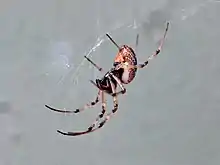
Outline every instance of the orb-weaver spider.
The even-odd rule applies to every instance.
[[[88,108],[91,108],[97,104],[100,100],[99,98],[101,97],[102,106],[102,110],[94,122],[90,125],[86,131],[76,132],[63,132],[57,129],[57,132],[63,134],[63,135],[74,136],[90,133],[95,131],[103,126],[116,112],[118,108],[118,103],[117,96],[126,92],[126,87],[125,89],[124,84],[129,84],[135,77],[138,68],[143,68],[150,62],[148,61],[152,59],[159,54],[162,48],[169,26],[169,22],[168,22],[165,30],[163,38],[162,38],[159,46],[155,52],[142,64],[137,64],[137,58],[135,53],[133,49],[127,45],[119,46],[112,38],[109,34],[105,34],[111,41],[119,50],[116,56],[114,61],[113,66],[101,79],[96,79],[96,82],[90,80],[91,83],[98,88],[98,92],[97,96],[95,100],[85,105],[83,108],[77,109],[75,111],[67,110],[56,109],[46,105],[45,106],[51,110],[58,112],[65,113],[78,113]],[[109,94],[113,97],[114,107],[111,112],[104,117],[106,111],[106,107],[105,94]],[[88,61],[92,64],[101,72],[104,70],[100,67],[90,59],[88,57],[84,56]],[[136,40],[136,46],[137,48],[139,35],[137,35]],[[121,87],[121,91],[116,92],[117,86]]]

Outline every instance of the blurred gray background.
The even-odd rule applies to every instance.
[[[114,164],[129,165],[220,165],[220,134],[219,130],[220,118],[220,64],[219,44],[220,32],[220,3],[216,0],[155,0],[113,0],[105,1],[97,0],[93,1],[77,0],[40,0],[9,0],[0,2],[0,132],[0,165],[90,165],[110,165]],[[88,80],[103,76],[87,62],[83,60],[83,55],[88,55],[101,66],[107,69],[111,67],[117,50],[104,35],[108,31],[119,44],[127,44],[134,46],[136,34],[140,33],[140,40],[137,54],[139,62],[143,62],[157,47],[165,27],[166,21],[170,21],[170,27],[164,47],[160,55],[150,63],[148,67],[139,71],[135,80],[127,86],[127,93],[119,98],[119,110],[116,116],[100,130],[88,135],[77,137],[66,137],[57,133],[56,129],[67,131],[78,131],[86,129],[96,117],[101,109],[101,105],[77,115],[70,115],[54,113],[45,108],[44,103],[55,107],[72,109],[79,108],[89,101],[95,98],[97,91]],[[108,97],[108,111],[112,109],[112,99]]]

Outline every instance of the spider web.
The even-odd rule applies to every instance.
[[[83,53],[81,57],[82,59],[79,63],[78,65],[71,65],[69,71],[65,74],[57,81],[56,85],[55,90],[59,89],[60,91],[56,95],[58,96],[53,96],[52,100],[56,100],[63,101],[55,98],[58,97],[59,99],[61,95],[63,100],[67,99],[66,98],[66,92],[68,91],[63,90],[63,87],[66,86],[70,85],[74,90],[79,83],[79,77],[86,72],[88,72],[86,70],[88,67],[93,68],[93,75],[95,79],[98,72],[84,57],[85,56],[94,59],[92,56],[97,55],[97,50],[101,47],[103,43],[104,43],[109,40],[108,39],[105,34],[108,33],[110,34],[115,33],[119,31],[123,31],[126,29],[136,29],[143,25],[144,23],[143,21],[139,21],[142,23],[137,23],[135,19],[134,19],[132,23],[131,22],[126,24],[124,23],[120,23],[120,22],[112,29],[102,34],[97,36],[97,38],[95,42],[91,47],[91,48]],[[185,20],[192,16],[201,8],[212,2],[220,2],[218,1],[212,0],[208,0],[203,3],[199,4],[198,4],[189,9],[188,8],[180,11],[178,16],[171,18],[170,19],[171,22],[176,20]],[[99,15],[98,13],[97,16],[97,33],[100,34]],[[151,15],[149,15],[147,21],[148,19],[147,25],[152,26],[153,23],[151,19],[150,20]],[[151,27],[147,26],[148,31],[150,31]],[[94,60],[98,63],[97,58],[99,57],[95,56],[98,57]],[[74,101],[74,98],[70,99]],[[167,19],[165,20],[169,20],[169,18]],[[153,28],[157,28],[155,26]],[[153,19],[156,20],[158,19]],[[65,109],[65,104],[64,107]]]
[[[79,82],[79,77],[83,74],[85,74],[82,72],[86,71],[85,68],[94,68],[93,71],[93,76],[95,79],[98,71],[83,57],[85,56],[93,59],[92,57],[93,55],[97,55],[97,50],[101,47],[104,42],[108,41],[108,39],[105,34],[107,33],[111,34],[115,32],[119,31],[123,29],[129,28],[136,29],[138,26],[134,20],[134,23],[130,24],[120,24],[110,31],[107,32],[97,37],[97,39],[94,45],[88,50],[84,52],[85,53],[81,55],[82,59],[77,66],[72,64],[68,72],[59,79],[56,84],[57,84],[55,88],[57,88],[54,90],[56,90],[63,87],[61,86],[72,85],[77,86]],[[58,94],[59,95],[58,97],[61,95],[65,97],[65,91],[61,89],[60,93],[59,91]],[[94,60],[98,63],[97,59]],[[91,73],[91,70],[90,71]]]
[[[85,63],[89,63],[88,62],[85,58],[83,58],[79,65],[75,68],[74,66],[70,68],[70,69],[69,73],[68,73],[62,77],[61,78],[58,82],[58,84],[63,83],[61,82],[65,81],[66,77],[70,75],[71,73],[72,77],[71,75],[72,78],[71,78],[74,83],[77,83],[77,79],[80,73],[81,69],[85,64]],[[84,55],[87,57],[91,57],[92,53],[96,51],[97,51],[98,48],[107,40],[108,40],[105,35],[106,34],[101,34],[103,35],[99,36],[97,40],[96,41],[96,42],[93,47],[89,49],[91,50],[85,52]],[[137,25],[133,24],[129,24],[131,25],[120,25],[111,31],[107,32],[108,33],[112,33],[117,30],[119,30],[125,28],[137,27]]]
[[[97,40],[96,40],[94,45],[92,45],[90,49],[86,51],[81,55],[82,59],[77,66],[71,66],[67,74],[63,75],[58,81],[57,84],[58,86],[63,85],[65,86],[68,82],[69,83],[73,85],[71,88],[75,88],[78,86],[79,82],[79,77],[86,71],[85,69],[85,65],[90,65],[89,62],[82,56],[85,56],[93,59],[92,56],[97,54],[98,49],[109,39],[105,37],[105,33],[113,33],[127,29],[136,29],[143,25],[143,21],[141,24],[137,24],[135,20],[133,21],[135,22],[128,24],[118,24],[115,28],[110,31],[108,31],[101,35],[97,36]],[[187,8],[183,10],[178,10],[178,12],[175,16],[170,18],[169,14],[166,18],[166,21],[170,20],[168,21],[174,22],[177,20],[181,20],[183,21],[190,18],[191,17],[209,3],[212,2],[218,2],[220,1],[208,0],[203,3],[199,4],[196,5],[191,8]],[[66,117],[70,115],[68,114],[64,114],[66,115],[60,115],[60,121],[58,125],[60,125],[57,127],[67,130],[72,130],[74,125],[74,128],[80,129],[78,128],[86,129],[88,124],[91,124],[89,119],[87,124],[85,122],[83,125],[79,126],[76,121],[79,119],[75,118],[74,119],[74,123],[73,125],[72,119],[70,120],[69,121]],[[155,29],[153,28],[157,28],[157,23],[156,25],[148,18],[149,21],[146,23],[149,25],[147,28],[151,33],[150,28]],[[65,96],[66,91],[61,89],[61,93],[57,95],[62,96],[64,101],[67,97]],[[65,108],[65,107],[70,104],[60,104],[60,100],[59,100],[57,105],[60,106],[57,108]],[[93,75],[95,78],[95,76],[98,71],[97,72],[95,68],[93,70]],[[80,106],[80,104],[74,104],[76,105],[73,107],[70,109],[79,108],[75,106]],[[78,99],[74,98],[71,94],[71,100],[74,101]],[[97,19],[97,27],[99,30],[99,19]],[[167,14],[165,13],[161,13],[165,15]],[[98,34],[100,34],[99,31],[98,29]],[[97,62],[98,63],[99,62],[95,60],[95,62]],[[75,95],[77,96],[77,94],[72,94]],[[161,21],[159,21],[160,23],[161,25]],[[86,119],[83,121],[87,121]]]
[[[83,99],[82,103],[76,102],[82,94],[82,92],[79,88],[83,88],[84,84],[88,83],[88,89],[90,86],[89,81],[85,81],[89,77],[84,75],[87,75],[91,76],[91,71],[93,72],[92,77],[93,75],[93,79],[97,78],[97,74],[101,74],[84,58],[84,56],[88,57],[92,59],[99,64],[99,55],[98,51],[103,44],[107,41],[109,42],[107,36],[106,38],[106,33],[113,34],[119,31],[123,31],[126,29],[130,30],[131,29],[135,29],[140,25],[137,25],[135,21],[133,23],[125,24],[119,24],[113,29],[102,34],[98,36],[95,42],[91,47],[90,49],[86,51],[81,55],[81,59],[77,66],[73,64],[74,65],[70,65],[69,71],[60,78],[57,82],[54,89],[53,93],[54,93],[52,97],[50,102],[47,102],[52,106],[57,108],[66,109],[70,109],[79,108],[83,104],[88,103],[85,101],[90,101],[92,100]],[[62,114],[58,120],[59,120],[59,126],[60,128],[71,129],[73,124],[72,121],[73,118],[68,118],[68,116],[71,117],[71,114]],[[74,127],[78,128],[77,125],[79,118],[74,118]],[[99,28],[99,20],[97,20],[97,24]],[[90,97],[89,97],[89,99],[95,99]],[[79,125],[79,129],[80,127],[85,128]],[[106,69],[108,68],[104,68],[102,69]],[[79,86],[79,82],[81,83]],[[88,122],[90,122],[90,120],[88,120]],[[96,90],[95,87],[94,90]],[[83,76],[83,81],[82,79]],[[94,95],[96,94],[95,92]]]

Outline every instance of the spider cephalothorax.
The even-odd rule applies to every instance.
[[[104,77],[100,79],[96,79],[96,84],[99,89],[109,94],[112,94],[113,93],[112,86],[115,90],[117,87],[117,83],[110,73],[110,72],[108,72],[107,72]],[[123,70],[121,69],[119,70],[117,70],[111,71],[112,75],[113,74],[120,79],[122,72],[120,74],[120,70]]]
[[[90,108],[97,104],[101,97],[102,106],[102,110],[94,122],[90,125],[86,131],[76,132],[64,132],[57,130],[60,134],[71,136],[75,136],[89,133],[94,131],[102,127],[116,112],[118,108],[118,104],[117,95],[126,93],[126,89],[123,84],[129,84],[135,77],[137,69],[145,67],[149,62],[149,61],[159,54],[162,48],[168,30],[169,22],[167,25],[164,35],[158,48],[143,64],[137,64],[137,60],[136,55],[133,49],[127,45],[118,46],[114,40],[107,34],[107,36],[118,49],[118,52],[116,56],[113,64],[113,68],[106,72],[102,78],[95,81],[90,80],[92,84],[98,88],[98,94],[95,100],[85,105],[83,108],[74,110],[75,111],[67,110],[62,110],[53,108],[47,105],[44,105],[48,108],[54,111],[65,113],[78,113],[88,108]],[[106,111],[106,105],[105,94],[108,94],[112,96],[114,105],[113,110],[104,117]],[[84,56],[87,60],[93,64],[98,70],[102,72],[104,70],[100,67],[90,59],[88,57]],[[137,34],[136,43],[136,48],[138,44],[138,36]],[[121,90],[117,91],[118,86]]]

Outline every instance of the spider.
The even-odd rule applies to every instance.
[[[95,100],[87,104],[82,108],[74,110],[66,110],[56,109],[47,105],[44,106],[53,111],[64,113],[77,113],[81,112],[86,109],[94,107],[101,99],[102,105],[102,110],[99,114],[95,121],[89,126],[87,130],[78,132],[65,132],[58,130],[56,131],[63,135],[72,136],[76,136],[90,133],[95,131],[103,127],[118,110],[118,102],[117,97],[121,94],[126,93],[126,88],[123,86],[132,82],[135,77],[138,68],[143,68],[148,65],[149,61],[159,54],[162,48],[169,26],[169,22],[168,22],[162,39],[159,46],[155,52],[142,64],[137,64],[137,58],[135,53],[133,49],[127,45],[119,46],[112,38],[109,34],[105,34],[118,49],[118,52],[116,56],[113,64],[113,68],[106,72],[101,79],[96,79],[96,82],[89,80],[93,85],[98,88],[98,93]],[[110,94],[113,98],[114,107],[110,113],[106,114],[106,105],[105,94]],[[84,56],[89,62],[101,72],[104,70],[86,56]],[[136,40],[136,46],[137,48],[139,35],[137,35]],[[121,87],[121,91],[116,92],[117,86]]]

